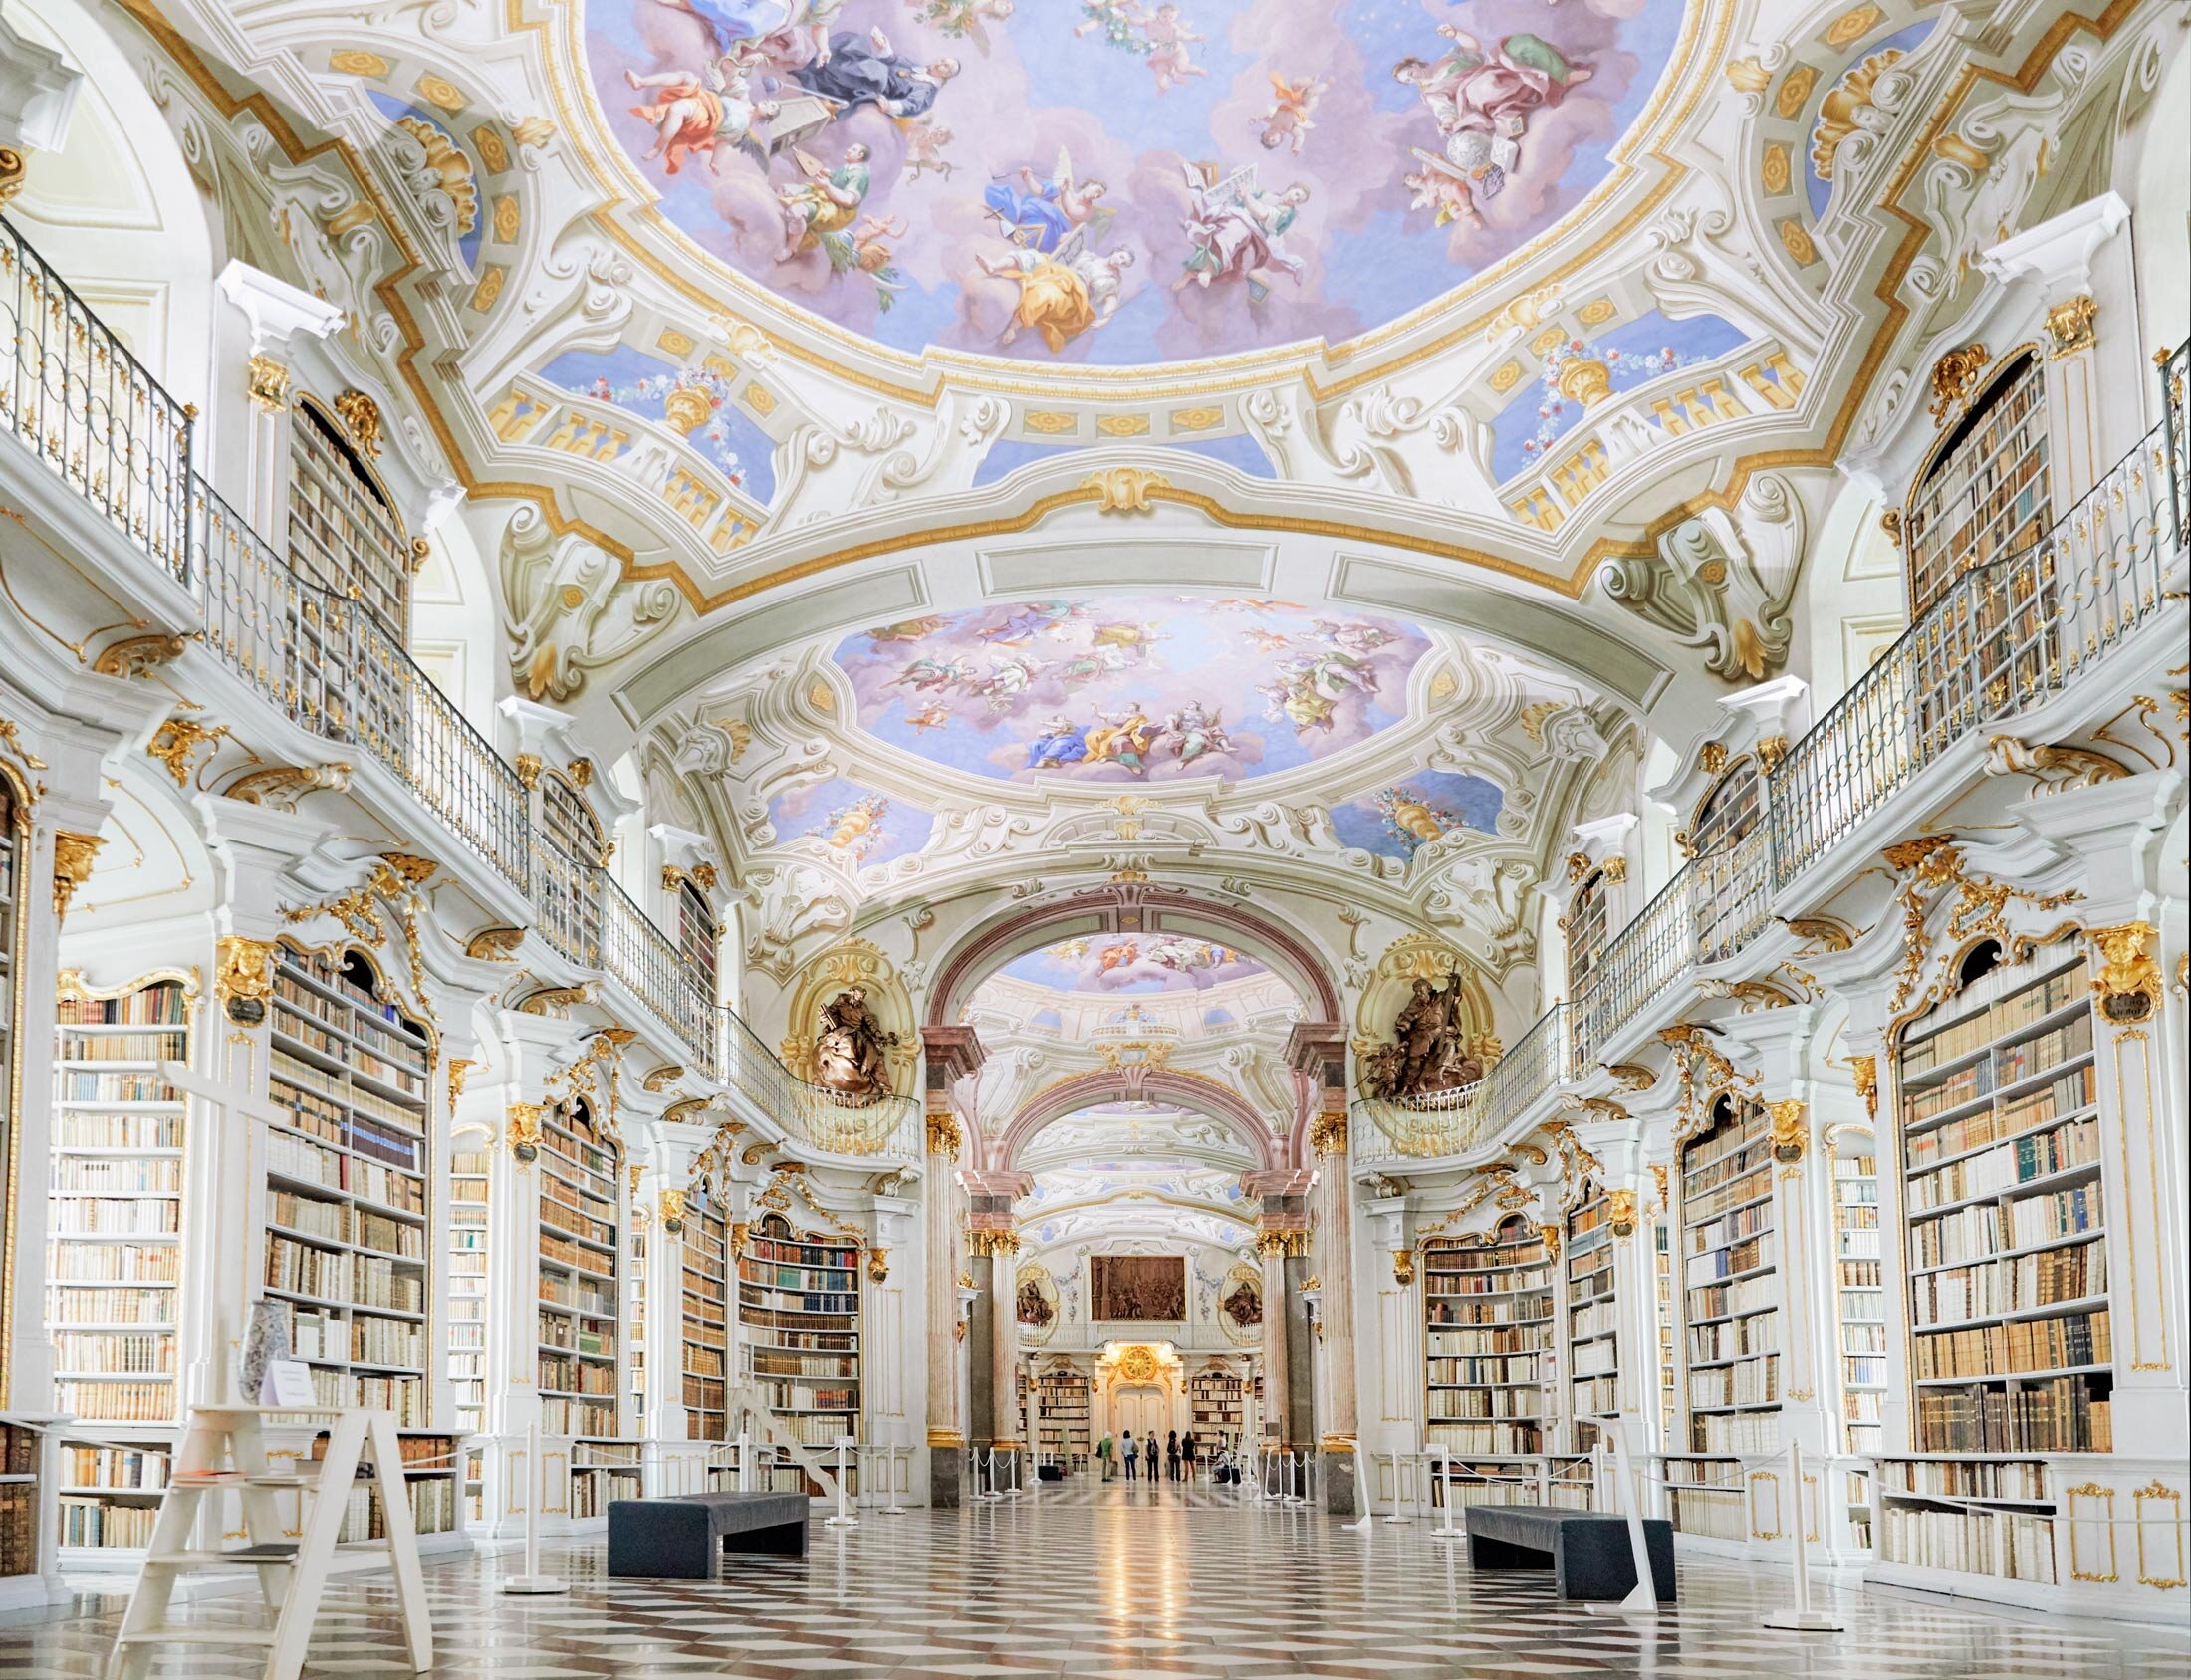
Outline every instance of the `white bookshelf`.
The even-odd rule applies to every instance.
[[[474,1130],[458,1135],[450,1157],[449,1224],[446,1293],[448,1302],[447,1364],[454,1427],[461,1435],[479,1436],[486,1424],[490,1162],[488,1139]],[[468,1521],[484,1522],[484,1469],[480,1447],[466,1448],[462,1464],[462,1496]]]
[[[794,1232],[782,1215],[770,1214],[751,1228],[739,1257],[738,1334],[756,1386],[764,1393],[778,1429],[821,1453],[833,1447],[841,1435],[858,1436],[863,1397],[858,1246],[849,1241],[820,1241]],[[774,1473],[781,1488],[820,1494],[797,1465],[780,1465]]]
[[[1566,1216],[1563,1255],[1568,1355],[1566,1375],[1574,1451],[1586,1453],[1601,1434],[1600,1424],[1618,1412],[1619,1318],[1609,1200],[1594,1178],[1586,1183],[1582,1201]]]
[[[1510,1473],[1512,1457],[1543,1453],[1554,1324],[1554,1269],[1539,1230],[1516,1215],[1490,1233],[1459,1239],[1433,1238],[1423,1246],[1426,1441],[1450,1448],[1456,1462],[1496,1476]],[[1466,1484],[1455,1499],[1471,1500],[1483,1484]]]
[[[1870,1135],[1865,1132],[1852,1141],[1832,1159],[1836,1343],[1839,1371],[1841,1450],[1854,1457],[1875,1458],[1883,1445],[1881,1410],[1887,1386],[1887,1323],[1881,1274],[1878,1188]],[[1852,1534],[1861,1548],[1872,1545],[1870,1474],[1864,1469],[1846,1469],[1841,1490]]]
[[[191,997],[181,976],[158,973],[107,992],[67,984],[57,1000],[53,1121],[49,1169],[47,1323],[54,1347],[56,1411],[73,1415],[98,1442],[59,1436],[54,1507],[58,1556],[63,1566],[114,1567],[135,1559],[149,1538],[178,1424],[178,1333],[185,1255],[184,1187],[188,1117],[182,1093],[162,1078],[160,1064],[189,1062]]]
[[[641,1472],[639,1443],[625,1438],[622,1357],[630,1343],[626,1333],[623,1265],[626,1245],[617,1146],[584,1097],[544,1108],[540,1151],[534,1166],[538,1189],[537,1372],[544,1460],[552,1465],[560,1454],[569,1482],[562,1512],[575,1522],[606,1517],[609,1500],[638,1496]],[[555,1513],[558,1501],[551,1486],[543,1510]],[[548,1437],[567,1444],[551,1450]]]
[[[729,1354],[729,1242],[727,1225],[705,1188],[695,1193],[687,1207],[681,1245],[682,1287],[681,1348],[683,1401],[689,1439],[716,1441],[727,1440],[727,1366]]]
[[[1682,1295],[1685,1432],[1667,1467],[1668,1480],[1690,1485],[1668,1492],[1670,1514],[1677,1532],[1727,1541],[1748,1540],[1747,1500],[1739,1485],[1739,1457],[1768,1454],[1779,1448],[1780,1369],[1784,1317],[1775,1220],[1770,1118],[1761,1102],[1722,1096],[1706,1131],[1683,1145],[1680,1161],[1679,1241],[1673,1258]]]

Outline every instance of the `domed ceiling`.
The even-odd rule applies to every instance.
[[[1062,991],[1127,993],[1201,990],[1268,972],[1264,966],[1233,948],[1212,941],[1160,933],[1070,940],[1029,952],[1003,965],[1000,974]]]
[[[1466,8],[1427,0],[585,0],[587,76],[609,126],[672,223],[717,261],[828,321],[906,352],[937,345],[1039,360],[1131,364],[1209,357],[1309,339],[1345,340],[1428,304],[1543,234],[1604,179],[1619,138],[1647,107],[1680,41],[1684,8],[1675,0],[1477,0]]]
[[[1129,784],[1213,775],[1229,781],[1298,768],[1367,740],[1406,716],[1408,675],[1432,644],[1417,626],[1381,617],[1326,612],[1286,600],[1108,596],[1022,602],[877,626],[841,642],[834,656],[853,687],[858,724],[880,739],[939,765],[996,779],[1034,782]]]

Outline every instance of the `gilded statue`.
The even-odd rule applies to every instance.
[[[1475,1084],[1485,1076],[1486,1063],[1481,1045],[1466,1032],[1466,1014],[1457,976],[1440,987],[1424,976],[1413,980],[1410,997],[1393,1023],[1394,1042],[1372,1050],[1363,1057],[1360,1083],[1363,1094],[1373,1099],[1396,1100],[1425,1097]]]
[[[828,1090],[866,1101],[890,1094],[890,1083],[884,1052],[900,1043],[898,1034],[884,1031],[866,1002],[865,989],[855,986],[839,993],[820,1010],[816,1047],[816,1081]]]

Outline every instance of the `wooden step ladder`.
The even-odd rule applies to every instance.
[[[145,1560],[106,1670],[107,1680],[144,1680],[157,1650],[182,1646],[264,1647],[263,1680],[296,1680],[306,1657],[318,1607],[337,1556],[339,1537],[361,1463],[369,1465],[382,1513],[383,1540],[342,1546],[343,1555],[370,1549],[384,1551],[392,1567],[410,1668],[421,1672],[432,1664],[431,1637],[412,1518],[394,1419],[386,1410],[193,1405],[154,1525]],[[182,1624],[167,1619],[175,1585],[186,1571],[254,1566],[273,1624],[257,1628],[224,1623]],[[294,1472],[275,1470],[264,1442],[269,1417],[326,1430],[326,1456],[315,1467]],[[222,1532],[217,1505],[208,1515],[207,1499],[231,1488],[239,1494],[249,1545],[231,1549],[194,1545],[192,1537]],[[282,1523],[276,1494],[285,1489],[309,1496],[300,1537]],[[241,1473],[210,1484],[175,1480],[193,1471],[231,1471]]]

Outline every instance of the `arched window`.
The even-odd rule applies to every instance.
[[[360,601],[406,647],[408,638],[412,548],[378,476],[346,438],[336,420],[312,398],[301,398],[292,409],[289,537],[291,564],[315,585]]]
[[[1608,884],[1602,868],[1593,868],[1577,888],[1561,924],[1567,941],[1570,1000],[1580,1000],[1586,994],[1604,950],[1609,915]]]
[[[1910,617],[1915,620],[1964,573],[2013,553],[2036,540],[2051,524],[2049,454],[2043,368],[2038,355],[2028,351],[2012,358],[1940,444],[1910,496],[1903,528],[1908,549]]]
[[[1763,789],[1754,758],[1747,756],[1737,760],[1711,785],[1693,812],[1688,839],[1692,855],[1708,857],[1745,838],[1754,828],[1761,812]]]

